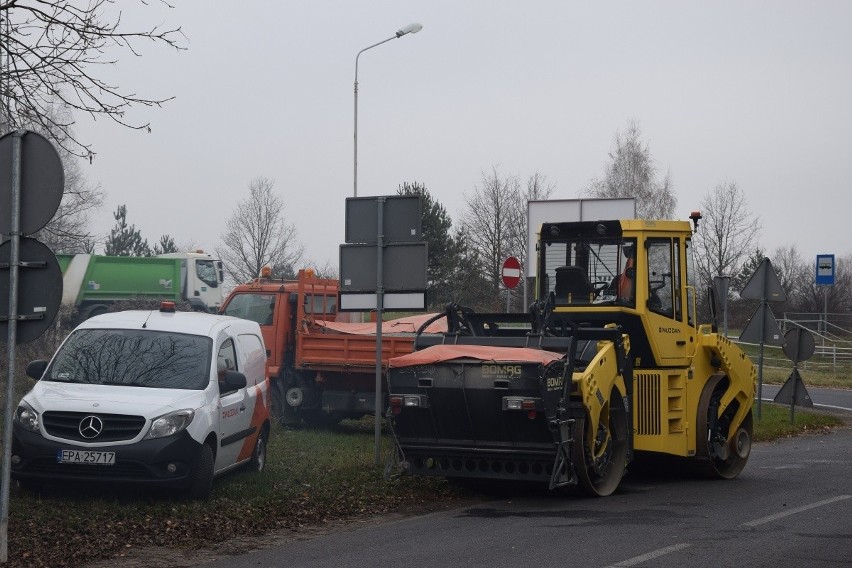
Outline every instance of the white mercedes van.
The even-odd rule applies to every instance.
[[[172,302],[164,302],[160,310],[114,312],[95,317],[79,325],[63,342],[51,360],[31,361],[26,373],[39,381],[22,399],[14,415],[11,476],[25,486],[37,486],[46,482],[109,482],[145,484],[178,489],[196,499],[209,496],[213,477],[245,463],[258,472],[264,468],[269,431],[269,392],[266,351],[258,323],[237,318],[193,312],[176,312]]]

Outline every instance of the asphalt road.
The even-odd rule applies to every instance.
[[[813,387],[807,385],[807,377],[803,374],[803,381],[808,394],[814,404],[814,408],[819,408],[852,413],[852,390],[846,389],[834,389]],[[780,389],[781,385],[763,385],[761,394],[764,401],[772,401]]]
[[[208,568],[279,567],[424,567],[581,566],[585,568],[636,567],[674,568],[720,566],[833,568],[852,564],[852,428],[844,428],[825,434],[808,435],[755,445],[748,465],[739,478],[728,482],[660,473],[651,476],[627,475],[616,495],[601,499],[514,490],[479,505],[388,522],[338,530],[305,540],[292,540],[281,545],[204,564]]]

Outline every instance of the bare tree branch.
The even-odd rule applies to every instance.
[[[698,275],[705,284],[709,285],[713,277],[719,275],[733,275],[739,272],[743,262],[754,249],[758,240],[761,226],[758,218],[749,210],[745,194],[735,182],[722,182],[702,199],[701,208],[703,218],[693,239],[695,247],[695,259]]]
[[[57,104],[66,108],[87,113],[93,118],[106,117],[127,128],[150,130],[150,124],[131,122],[124,115],[133,106],[159,106],[174,97],[161,99],[149,98],[125,91],[100,79],[92,71],[98,66],[115,64],[116,60],[110,55],[119,50],[141,57],[139,44],[146,41],[179,50],[185,49],[181,42],[186,38],[180,27],[154,27],[131,31],[122,26],[122,11],[112,9],[119,4],[114,0],[91,0],[81,8],[70,0],[8,0],[0,5],[0,131],[4,132],[34,123],[71,154],[91,159],[94,154],[90,145],[75,136],[71,129],[74,123],[69,114],[62,118],[51,116],[50,107]],[[144,6],[148,6],[147,0],[137,0]]]
[[[584,192],[596,198],[615,198],[632,197],[636,199],[637,217],[641,219],[668,219],[673,217],[676,201],[669,173],[661,180],[657,180],[657,170],[648,145],[642,141],[640,128],[637,121],[631,119],[625,132],[617,132],[609,156],[610,161],[605,167],[604,178],[592,180]]]
[[[302,261],[304,248],[298,241],[295,225],[286,222],[284,215],[284,201],[273,192],[274,181],[261,177],[252,179],[249,185],[249,196],[238,204],[233,213],[226,223],[225,231],[221,236],[221,246],[217,248],[217,253],[223,261],[229,277],[236,283],[246,282],[259,276],[261,268],[267,265],[271,267],[273,278],[294,277],[298,263]]]

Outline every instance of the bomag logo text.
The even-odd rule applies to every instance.
[[[680,332],[679,328],[673,327],[660,327],[659,329],[659,333],[674,334],[676,334]]]
[[[483,376],[495,376],[503,378],[519,378],[522,374],[522,365],[504,365],[490,364],[482,366],[482,372]]]
[[[546,380],[546,388],[549,390],[561,390],[564,385],[564,377],[560,376],[556,377],[548,377]]]

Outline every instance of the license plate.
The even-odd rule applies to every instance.
[[[58,449],[56,455],[57,463],[76,464],[103,465],[114,465],[115,461],[115,452],[96,451],[84,450]]]

